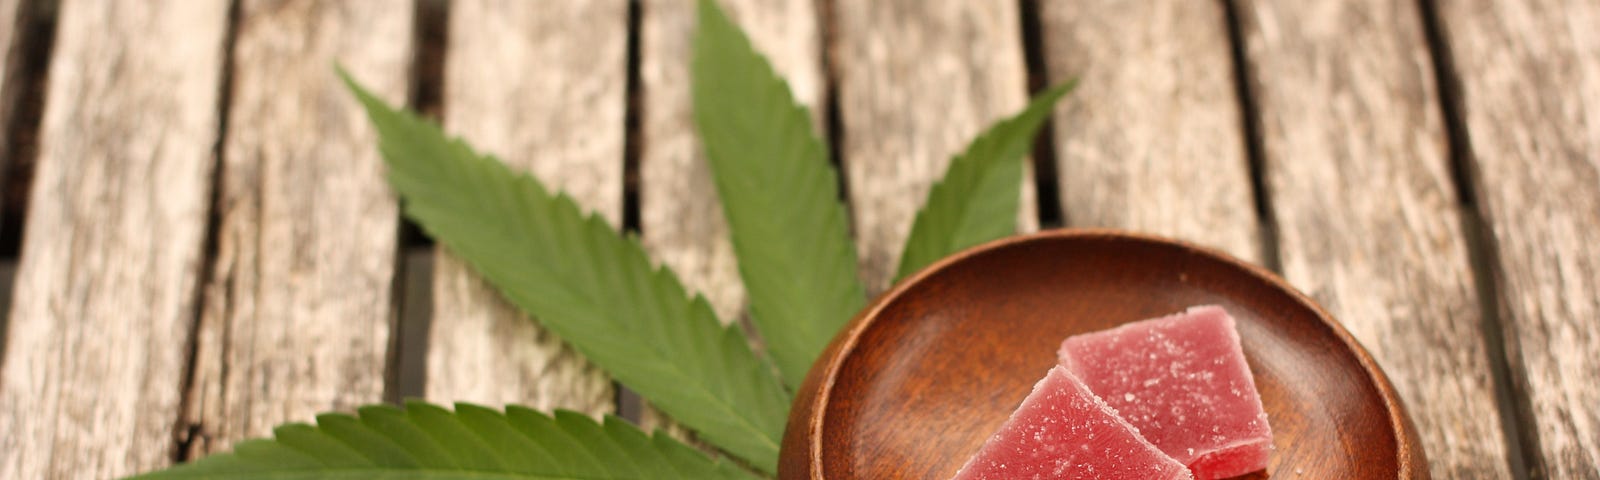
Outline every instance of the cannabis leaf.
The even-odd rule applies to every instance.
[[[1074,80],[1039,93],[1021,113],[994,124],[972,141],[964,152],[953,158],[943,178],[931,188],[926,202],[916,216],[899,264],[897,279],[915,272],[933,261],[968,247],[1014,233],[1023,173],[1023,157],[1028,151],[1035,133],[1049,116],[1055,103],[1074,87]]]
[[[231,453],[211,455],[191,463],[133,478],[137,480],[196,480],[219,479],[246,480],[385,479],[478,480],[637,479],[706,479],[751,480],[758,478],[726,462],[718,462],[663,434],[648,435],[619,418],[607,417],[603,425],[579,413],[557,411],[553,417],[522,407],[508,407],[505,412],[468,404],[456,404],[454,412],[427,403],[411,402],[403,408],[383,405],[360,408],[359,415],[329,414],[317,416],[317,425],[291,424],[276,427],[274,440],[257,439],[239,443]]]
[[[845,210],[838,198],[836,177],[823,144],[812,131],[808,111],[795,101],[787,85],[713,0],[701,0],[692,66],[694,117],[729,226],[741,276],[749,293],[750,313],[787,385],[796,387],[835,332],[865,304],[865,292],[857,274],[856,252],[849,236]]]
[[[468,262],[516,306],[532,315],[600,367],[707,440],[769,474],[774,473],[788,406],[787,392],[735,328],[722,326],[703,297],[690,296],[670,269],[654,268],[636,239],[621,235],[596,216],[583,214],[571,199],[443,134],[437,126],[379,100],[339,70],[377,128],[392,187],[402,196],[406,213],[448,249]],[[785,83],[713,0],[701,0],[693,64],[695,117],[729,224],[756,325],[761,329],[786,384],[797,385],[828,339],[865,301],[835,173],[803,107],[797,104]],[[138,479],[294,479],[393,478],[522,480],[660,478],[751,480],[756,476],[730,463],[720,463],[662,434],[651,436],[612,416],[601,424],[579,414],[559,411],[552,417],[519,406],[500,411],[459,403],[454,411],[414,401],[403,407],[369,406],[356,415],[324,414],[316,426],[293,424],[277,427],[274,440],[243,441],[233,450]],[[898,271],[901,277],[950,252],[1011,233],[1018,204],[1023,154],[1055,103],[1072,88],[1070,83],[1045,91],[1020,113],[993,126],[956,157],[916,218]]]
[[[596,215],[584,215],[570,198],[552,193],[532,176],[514,173],[494,158],[477,154],[460,140],[447,138],[436,125],[383,103],[346,76],[347,81],[378,129],[380,149],[388,165],[390,182],[404,200],[405,212],[438,241],[466,261],[509,299],[601,368],[708,441],[770,473],[774,471],[790,398],[768,368],[750,349],[743,334],[735,328],[723,327],[703,297],[690,297],[671,270],[653,267],[637,239],[622,236]]]

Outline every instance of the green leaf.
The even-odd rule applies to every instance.
[[[974,139],[965,151],[952,159],[944,177],[931,188],[926,202],[916,216],[901,257],[897,278],[902,278],[941,258],[966,248],[1014,233],[1024,168],[1023,158],[1030,149],[1034,135],[1049,116],[1055,103],[1074,87],[1074,80],[1040,93],[1021,113],[997,123]]]
[[[741,275],[749,294],[750,314],[787,385],[798,386],[817,356],[839,329],[865,304],[865,293],[857,274],[856,252],[849,235],[846,212],[838,196],[838,182],[824,145],[811,130],[811,116],[794,99],[787,85],[713,0],[701,0],[692,66],[694,115],[729,226]]]
[[[530,175],[514,173],[494,158],[477,154],[459,139],[447,138],[436,125],[389,106],[346,77],[377,128],[380,148],[389,168],[389,181],[402,198],[407,215],[499,289],[504,296],[610,374],[711,443],[769,473],[775,471],[778,448],[787,417],[788,396],[767,365],[751,351],[741,330],[722,326],[703,297],[691,297],[670,270],[654,268],[636,239],[622,236],[598,216],[584,215],[569,197],[553,193]]]
[[[253,480],[381,479],[480,480],[633,479],[707,479],[752,480],[759,478],[729,463],[716,461],[660,433],[650,436],[619,418],[607,417],[603,425],[580,414],[558,411],[554,418],[525,408],[509,407],[505,413],[469,404],[457,404],[454,412],[420,402],[410,402],[403,408],[385,405],[362,407],[357,416],[330,413],[318,417],[316,426],[293,424],[277,427],[274,440],[250,440],[237,445],[233,452],[213,455],[165,470],[137,476],[136,480],[193,480],[216,479]]]

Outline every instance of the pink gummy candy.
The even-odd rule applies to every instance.
[[[1127,479],[1150,480],[1193,479],[1186,468],[1140,437],[1137,431],[1063,367],[1056,366],[1038,383],[1022,404],[955,476],[953,480],[1088,479]]]
[[[1196,478],[1203,480],[1232,477],[1265,468],[1272,447],[1270,427],[1250,371],[1241,349],[1234,319],[1220,306],[1193,307],[1181,314],[1127,324],[1114,329],[1069,337],[1058,352],[1060,363],[1110,405],[1148,441],[1190,469]]]

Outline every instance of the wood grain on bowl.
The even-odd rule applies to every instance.
[[[1327,314],[1275,276],[1224,255],[1180,242],[1106,230],[1057,230],[1006,239],[970,249],[927,268],[881,296],[838,335],[813,368],[794,404],[780,459],[780,479],[949,478],[1016,407],[1035,380],[1055,364],[1055,351],[1064,337],[1179,311],[1191,305],[1218,304],[1232,312],[1274,432],[1274,451],[1266,474],[1289,473],[1311,478],[1428,478],[1427,465],[1413,427],[1389,382],[1366,352]]]

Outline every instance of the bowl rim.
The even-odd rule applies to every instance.
[[[1391,428],[1398,436],[1396,443],[1397,466],[1403,478],[1428,478],[1428,465],[1414,425],[1386,374],[1365,348],[1330,314],[1313,300],[1275,273],[1216,249],[1181,240],[1145,233],[1109,228],[1057,228],[1005,237],[970,247],[936,261],[897,282],[860,311],[833,339],[814,363],[793,402],[780,452],[780,478],[823,480],[822,459],[825,418],[834,387],[845,360],[853,354],[863,333],[873,326],[880,312],[926,278],[948,269],[954,264],[991,251],[1039,242],[1093,239],[1141,242],[1175,248],[1197,255],[1210,257],[1289,294],[1292,299],[1314,313],[1320,325],[1327,330],[1352,353],[1382,400]],[[781,453],[793,451],[793,447],[803,447],[805,455],[801,458],[787,458]]]

